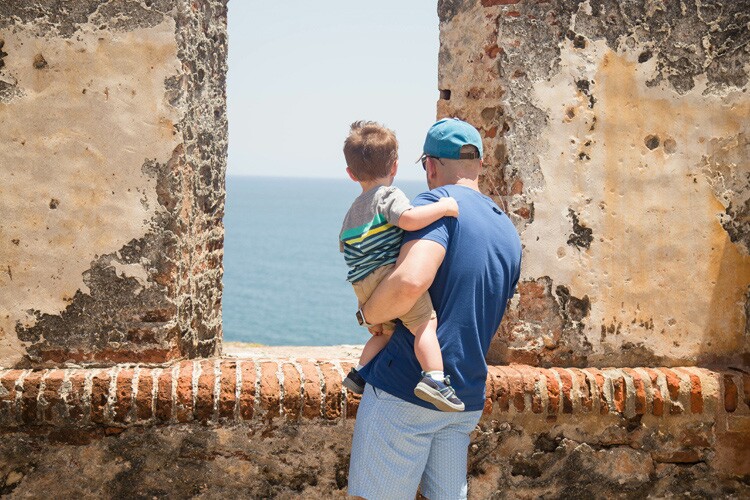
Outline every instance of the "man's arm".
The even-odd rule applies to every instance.
[[[441,244],[431,240],[422,239],[407,242],[401,247],[399,257],[392,273],[381,281],[366,303],[362,307],[366,321],[371,324],[379,324],[398,317],[409,311],[414,305],[419,297],[428,290],[445,256],[445,249]]]

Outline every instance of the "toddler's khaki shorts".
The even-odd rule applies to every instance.
[[[415,328],[425,323],[431,319],[435,319],[436,315],[428,292],[425,292],[417,301],[415,305],[405,314],[399,318],[408,329],[413,333]],[[392,270],[395,264],[389,264],[378,268],[364,278],[352,284],[356,295],[359,301],[360,306],[367,301],[377,286]],[[395,325],[393,321],[382,324],[385,331],[391,331],[395,329]]]

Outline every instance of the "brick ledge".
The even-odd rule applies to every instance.
[[[105,368],[84,368],[0,371],[0,429],[9,430],[31,426],[76,427],[121,427],[191,422],[219,425],[235,422],[270,422],[277,418],[287,422],[310,420],[341,421],[355,417],[359,398],[344,389],[340,382],[355,360],[242,359],[223,357],[180,361],[161,367],[126,364]],[[485,414],[524,415],[554,421],[567,415],[592,416],[609,415],[628,419],[645,415],[666,419],[681,415],[704,420],[713,420],[718,413],[750,416],[750,374],[739,370],[713,371],[699,367],[651,368],[543,368],[512,364],[489,367]]]

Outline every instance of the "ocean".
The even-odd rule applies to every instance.
[[[351,203],[361,192],[359,185],[348,179],[315,179],[230,176],[226,182],[223,312],[224,340],[256,343],[264,345],[316,345],[363,344],[370,335],[356,323],[355,315],[357,302],[351,286],[346,280],[347,268],[338,247],[338,237],[343,218]],[[410,198],[427,189],[424,181],[397,181],[393,184],[403,190]]]

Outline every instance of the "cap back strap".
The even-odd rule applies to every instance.
[[[472,151],[468,152],[461,152],[459,155],[459,159],[475,159],[479,158],[479,154],[478,151]]]

